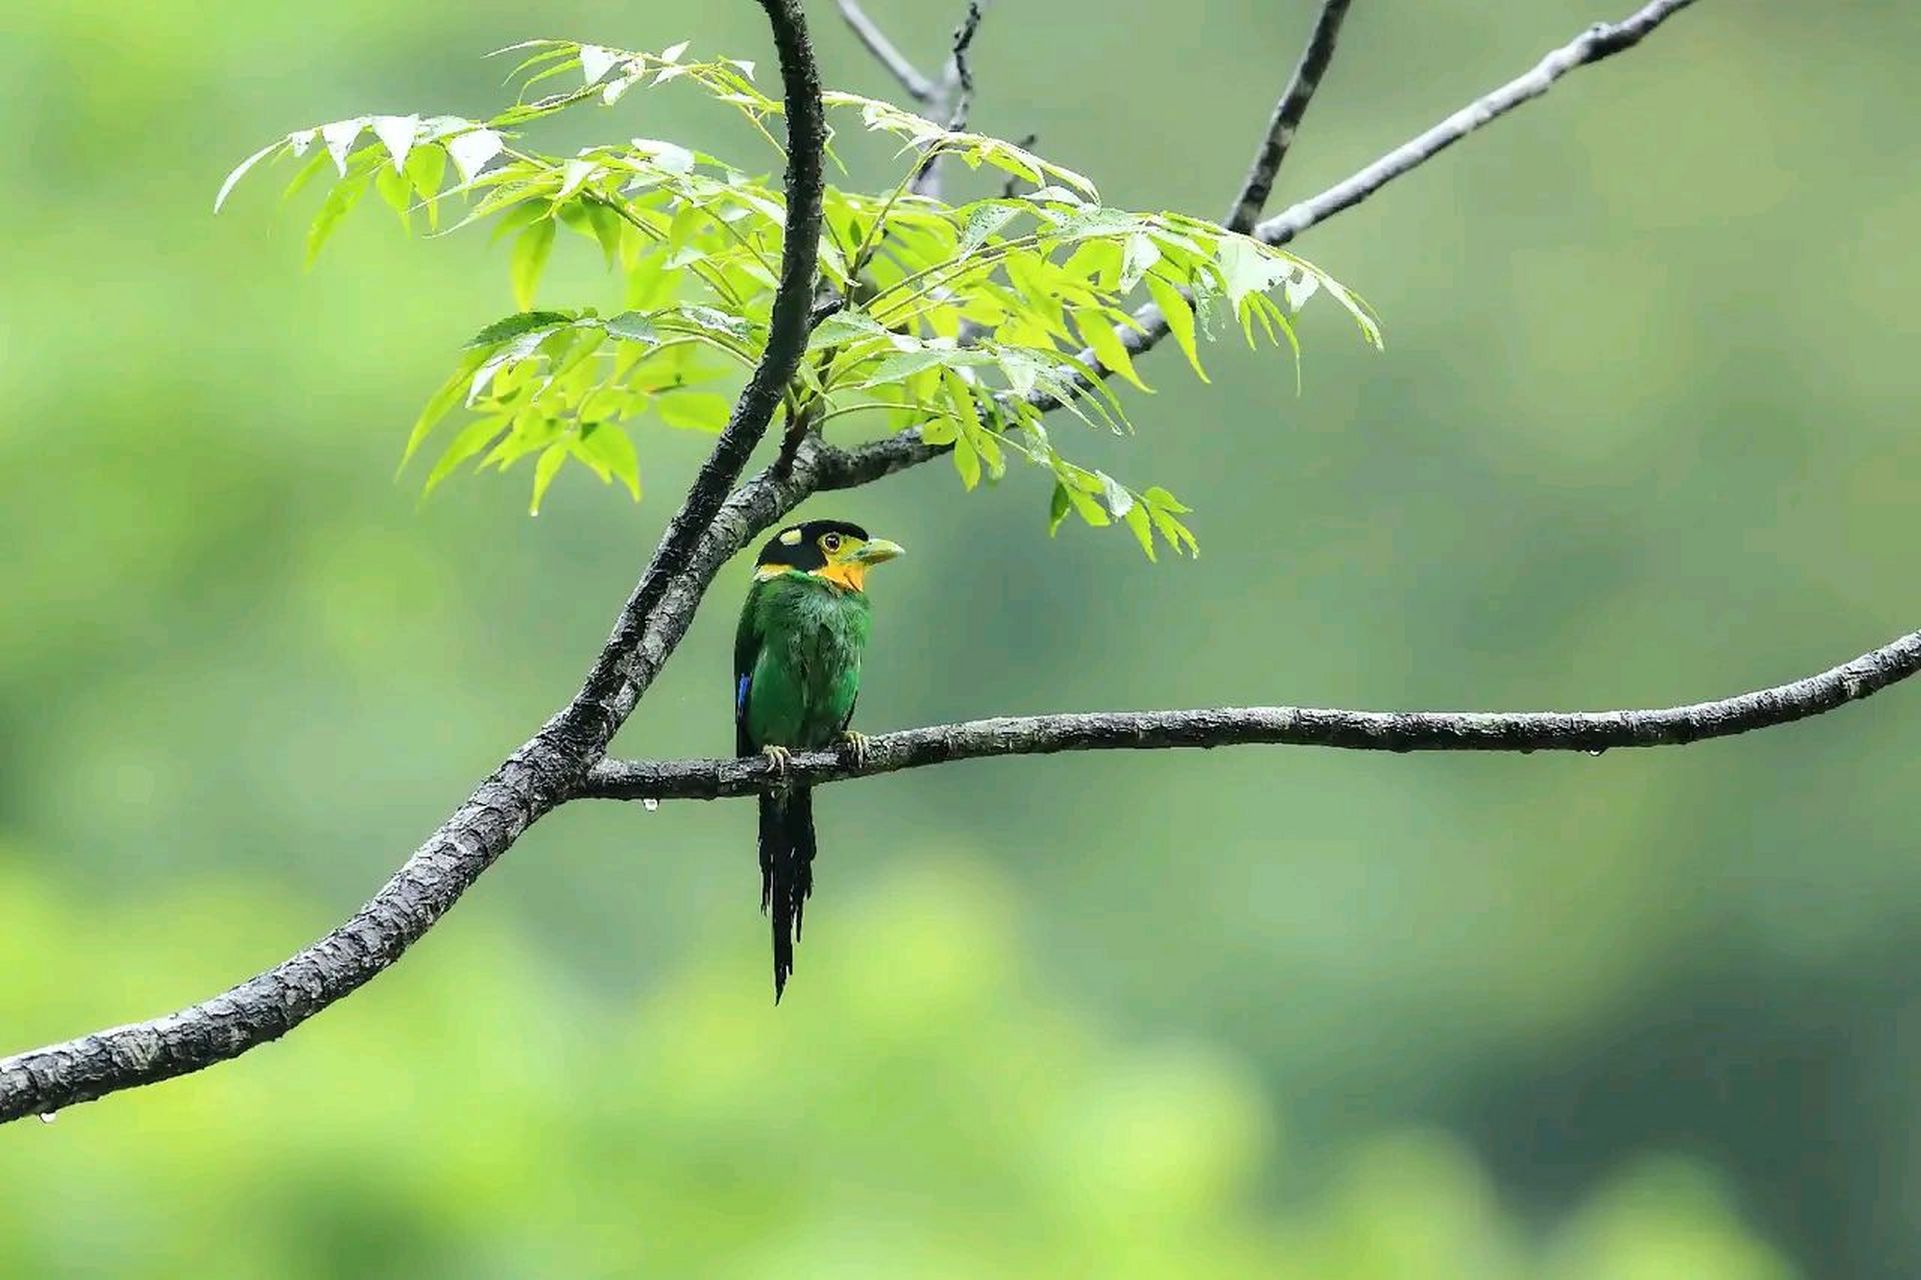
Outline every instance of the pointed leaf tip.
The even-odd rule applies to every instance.
[[[344,177],[347,171],[347,155],[368,123],[368,117],[357,117],[352,119],[334,122],[320,127],[319,134],[340,175]]]
[[[593,45],[580,45],[578,54],[585,85],[591,87],[619,62],[618,55],[601,46]]]
[[[380,116],[372,118],[371,127],[376,136],[387,149],[392,159],[395,172],[404,173],[407,156],[413,148],[421,121],[418,115],[403,116]]]
[[[470,183],[490,161],[500,154],[505,145],[499,133],[491,129],[482,128],[459,134],[447,140],[444,145],[460,174],[463,183]]]
[[[244,160],[229,173],[218,192],[214,204],[214,213],[219,213],[231,192],[246,173],[259,162],[284,144],[277,142],[261,149]]]

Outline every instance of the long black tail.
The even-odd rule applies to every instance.
[[[804,904],[812,889],[811,867],[816,851],[810,788],[799,787],[762,795],[759,801],[759,847],[763,886],[761,910],[771,916],[776,1004],[780,1000],[787,978],[792,973],[794,946],[801,933]]]

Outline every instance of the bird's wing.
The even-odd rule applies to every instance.
[[[753,672],[764,640],[759,623],[759,596],[764,587],[763,583],[757,582],[751,587],[744,605],[737,629],[734,658],[734,701],[737,754],[744,756],[756,753],[760,747],[751,741],[747,725],[746,711]]]

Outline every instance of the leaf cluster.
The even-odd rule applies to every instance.
[[[309,261],[370,191],[410,227],[441,235],[487,220],[503,241],[516,312],[481,329],[413,427],[402,467],[458,415],[425,476],[428,493],[465,464],[505,470],[531,458],[533,511],[570,462],[641,497],[636,427],[643,422],[712,433],[725,425],[731,401],[716,385],[758,361],[777,284],[785,221],[782,193],[771,178],[674,142],[637,137],[557,157],[524,144],[527,124],[581,105],[613,105],[635,89],[687,82],[737,110],[778,150],[769,122],[783,107],[754,86],[755,65],[739,59],[688,60],[685,43],[654,54],[543,39],[516,46],[520,99],[492,119],[368,115],[294,131],[248,158],[224,182],[216,209],[256,164],[285,157],[301,161],[288,193],[324,178],[327,189],[308,232]],[[1161,487],[1134,488],[1065,456],[1042,418],[1057,406],[1088,427],[1121,434],[1134,429],[1110,377],[1148,392],[1129,350],[1139,306],[1152,302],[1202,380],[1201,341],[1237,326],[1247,343],[1285,346],[1299,363],[1296,315],[1323,294],[1351,316],[1366,342],[1381,343],[1370,309],[1332,277],[1298,257],[1194,216],[1108,207],[1089,178],[1001,138],[946,128],[888,102],[832,91],[823,97],[835,118],[898,141],[904,171],[894,188],[876,195],[830,185],[825,193],[820,269],[840,308],[813,329],[801,368],[784,393],[787,417],[821,432],[880,427],[948,448],[965,488],[1002,479],[1011,458],[1045,470],[1051,477],[1050,532],[1072,515],[1089,526],[1125,525],[1152,559],[1158,544],[1191,555],[1197,542],[1180,517],[1190,510]],[[593,308],[537,309],[541,278],[564,231],[592,245],[621,284],[622,308],[606,318]],[[912,191],[912,173],[934,156],[1000,173],[1027,190],[953,205]],[[535,88],[564,77],[575,87],[536,98]]]

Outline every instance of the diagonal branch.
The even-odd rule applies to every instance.
[[[1597,23],[1545,57],[1527,73],[1495,89],[1342,182],[1257,224],[1251,234],[1271,246],[1285,245],[1306,230],[1359,203],[1393,181],[1499,117],[1546,93],[1560,78],[1579,67],[1598,62],[1636,45],[1669,17],[1690,5],[1694,0],[1654,0],[1617,23]],[[1116,326],[1116,333],[1131,356],[1146,352],[1170,334],[1169,326],[1159,307],[1148,303],[1135,311],[1129,324]],[[1081,351],[1080,360],[1099,369],[1104,378],[1111,375],[1091,349]],[[1059,402],[1038,391],[1029,398],[1039,409],[1052,410]]]
[[[1096,750],[1149,750],[1271,744],[1381,751],[1578,751],[1597,754],[1610,749],[1681,745],[1760,730],[1824,714],[1921,672],[1921,632],[1915,632],[1828,671],[1786,684],[1717,701],[1660,709],[1589,712],[1381,712],[1290,707],[1067,714],[992,719],[878,735],[868,740],[863,763],[844,751],[795,754],[785,768],[787,780],[816,785],[967,759]],[[636,762],[603,760],[590,771],[578,795],[603,799],[711,799],[755,794],[775,779],[771,761],[750,758]]]
[[[1350,0],[1324,0],[1314,29],[1284,93],[1277,104],[1262,143],[1241,190],[1224,223],[1230,229],[1244,234],[1253,228],[1267,202],[1276,175],[1293,142],[1295,134],[1330,63]]]
[[[725,559],[817,484],[818,451],[807,451],[791,477],[760,476],[731,497],[727,494],[766,429],[804,350],[819,250],[825,129],[818,76],[798,0],[760,0],[770,20],[781,66],[789,124],[788,229],[767,346],[735,409],[578,695],[490,776],[351,919],[293,957],[214,998],[164,1017],[0,1059],[0,1122],[54,1111],[117,1091],[197,1071],[277,1038],[359,987],[400,958],[529,826],[571,796],[686,629],[694,603]]]
[[[837,0],[842,17],[873,56],[889,71],[916,102],[924,105],[933,102],[940,92],[935,82],[918,70],[854,0]]]

